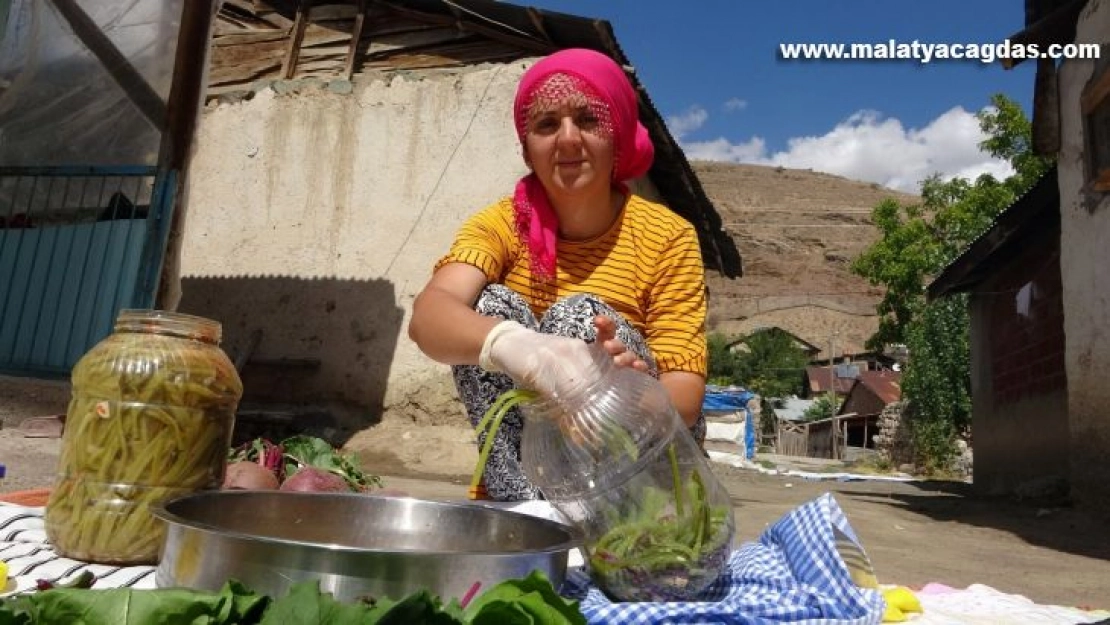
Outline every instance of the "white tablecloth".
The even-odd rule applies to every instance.
[[[130,566],[124,567],[92,564],[58,556],[48,544],[43,522],[43,508],[27,507],[0,503],[0,559],[7,563],[9,580],[2,594],[11,594],[34,589],[40,579],[56,582],[64,582],[88,570],[96,576],[95,587],[118,587],[155,588],[154,566]]]

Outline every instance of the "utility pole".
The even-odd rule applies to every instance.
[[[830,424],[830,432],[832,437],[833,457],[840,460],[844,455],[840,452],[837,442],[839,433],[835,417],[837,410],[837,405],[835,387],[836,381],[835,358],[835,338],[838,333],[834,330],[830,333],[829,350],[829,389],[828,393],[830,409],[830,416],[832,420]]]
[[[834,348],[835,344],[835,338],[838,333],[834,330],[830,333],[829,344],[829,387],[828,394],[831,416],[835,416],[836,408],[835,381],[836,381]]]

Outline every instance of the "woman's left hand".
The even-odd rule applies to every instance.
[[[633,352],[629,350],[616,336],[616,322],[608,316],[598,315],[593,320],[596,331],[597,340],[612,357],[616,366],[628,366],[645,373],[649,371],[648,365]]]

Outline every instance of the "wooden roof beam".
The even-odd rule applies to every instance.
[[[294,74],[308,21],[308,14],[313,0],[300,0],[298,5],[288,48],[282,64],[281,76],[285,79],[291,79]]]
[[[367,0],[358,0],[357,7],[357,14],[352,32],[350,46],[344,68],[344,75],[348,81],[352,78],[358,50],[360,44],[367,11]]]
[[[536,30],[547,42],[554,45],[554,41],[547,31],[543,16],[536,8],[530,6],[526,8],[527,14]]]
[[[155,128],[164,131],[167,126],[167,104],[162,98],[81,7],[77,4],[76,0],[50,0],[77,37],[94,55],[131,101]]]
[[[533,38],[510,34],[498,29],[482,25],[471,21],[455,19],[439,15],[409,9],[385,0],[376,0],[399,14],[410,16],[419,20],[444,26],[454,26],[461,31],[481,34],[505,43],[517,46],[541,54],[547,54],[555,50],[554,45],[537,38]]]
[[[1012,35],[1008,39],[1011,44],[1038,44],[1043,52],[1047,46],[1054,43],[1063,44],[1073,43],[1075,37],[1078,18],[1083,8],[1087,4],[1087,0],[1075,0],[1063,5],[1021,31]],[[1004,58],[1000,60],[1004,69],[1011,69],[1026,59],[1022,58]]]

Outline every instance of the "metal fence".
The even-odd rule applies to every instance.
[[[72,167],[0,168],[0,372],[19,375],[65,376],[81,355],[109,332],[120,308],[147,308],[153,306],[163,255],[172,201],[173,173],[159,175],[155,167]]]

